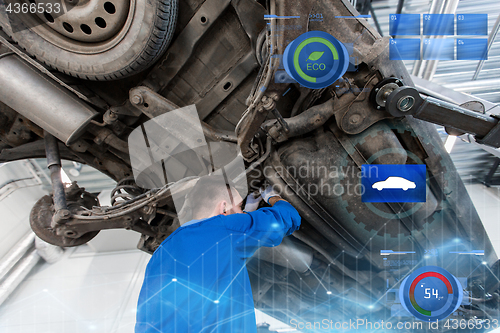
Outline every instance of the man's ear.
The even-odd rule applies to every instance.
[[[227,215],[228,211],[228,206],[226,201],[224,200],[219,203],[217,208],[218,210],[218,214]]]

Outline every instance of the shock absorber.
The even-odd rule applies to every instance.
[[[52,227],[54,227],[58,224],[62,224],[72,215],[68,209],[65,195],[65,191],[61,176],[61,161],[59,151],[58,143],[56,138],[47,132],[45,132],[44,136],[47,162],[47,166],[50,171],[50,175],[52,186],[52,194],[55,213],[52,220]]]

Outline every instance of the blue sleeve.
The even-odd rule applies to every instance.
[[[271,207],[262,208],[253,212],[245,214],[237,214],[229,215],[223,218],[224,224],[230,235],[234,250],[239,257],[244,258],[250,258],[258,248],[262,246],[273,247],[279,245],[284,237],[290,235],[300,227],[301,219],[297,211],[292,205],[285,201],[278,201]]]

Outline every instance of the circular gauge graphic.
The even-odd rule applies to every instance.
[[[427,266],[418,269],[405,279],[403,281],[399,291],[400,301],[404,308],[418,319],[425,321],[434,321],[444,319],[456,311],[462,302],[463,292],[460,282],[450,273],[442,268],[434,266]]]
[[[331,35],[322,31],[311,31],[301,35],[286,47],[283,57],[283,61],[284,67],[289,76],[305,87],[313,89],[319,89],[324,88],[332,84],[345,74],[349,65],[349,56],[346,47],[339,41]]]

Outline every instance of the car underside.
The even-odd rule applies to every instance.
[[[0,162],[47,157],[54,184],[53,195],[41,198],[31,212],[31,227],[39,237],[52,244],[65,247],[83,245],[104,229],[125,228],[142,234],[138,249],[151,253],[180,225],[172,193],[189,191],[190,181],[146,187],[136,181],[128,136],[149,121],[177,109],[195,105],[205,137],[209,143],[222,142],[238,150],[245,163],[248,192],[256,191],[266,183],[282,189],[282,196],[298,210],[302,218],[302,227],[280,245],[279,254],[262,251],[247,262],[256,307],[287,324],[292,319],[310,323],[326,317],[337,322],[361,319],[402,321],[393,311],[398,302],[395,294],[402,280],[420,266],[441,266],[457,277],[468,277],[462,285],[470,300],[457,311],[459,318],[481,320],[496,317],[499,301],[498,260],[479,217],[434,126],[411,116],[396,116],[385,109],[387,95],[399,87],[414,85],[402,61],[389,60],[390,38],[382,38],[347,0],[266,1],[244,0],[181,0],[81,1],[66,8],[68,20],[51,13],[8,15],[6,8],[13,0],[0,2]],[[353,45],[350,54],[354,68],[332,85],[321,89],[309,89],[288,78],[279,57],[290,42],[308,30],[327,32],[343,43]],[[363,164],[385,165],[426,164],[427,176],[426,201],[401,203],[363,202],[359,187]],[[62,159],[85,163],[117,181],[110,207],[101,207],[95,195],[73,184],[62,190],[57,177]],[[188,156],[184,156],[182,178],[201,175]],[[450,251],[463,252],[484,249],[484,257],[450,255]],[[380,254],[388,250],[405,253],[396,260]],[[88,2],[95,5],[93,11],[79,14]],[[291,20],[275,20],[276,15],[295,18]],[[452,330],[440,324],[438,331]]]

